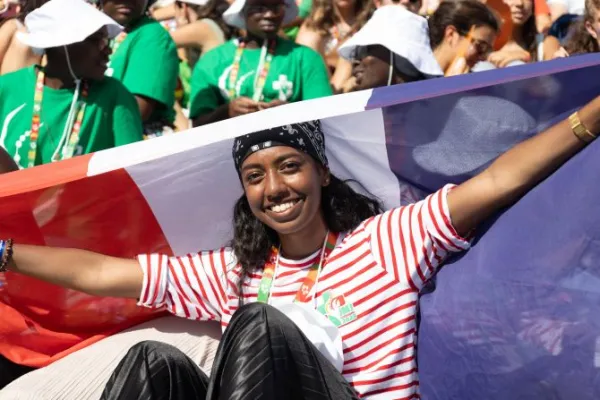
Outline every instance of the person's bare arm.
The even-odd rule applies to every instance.
[[[544,61],[553,59],[556,52],[561,49],[561,45],[559,41],[556,37],[552,36],[547,36],[543,42],[543,57]]]
[[[13,19],[6,22],[0,26],[0,64],[1,66],[6,55],[10,45],[13,37],[17,31],[17,22]]]
[[[145,122],[149,119],[159,103],[155,100],[139,95],[135,95],[143,122]]]
[[[330,82],[334,90],[334,92],[338,93],[343,92],[343,90],[348,81],[352,76],[352,63],[349,61],[339,56],[336,66],[335,70],[332,77],[331,76]]]
[[[178,48],[193,48],[204,51],[204,53],[223,43],[215,34],[213,29],[204,22],[199,21],[179,27],[170,34]]]
[[[14,248],[13,259],[9,266],[9,270],[29,276],[64,287],[94,295],[115,297],[138,298],[142,289],[143,279],[143,272],[136,260],[111,257],[83,250],[24,245],[16,244]]]
[[[296,43],[302,45],[306,46],[313,49],[323,55],[324,49],[324,38],[317,32],[307,27],[305,22],[301,27],[298,34],[296,38]]]
[[[483,221],[502,208],[513,203],[582,149],[586,146],[573,132],[567,119],[555,125],[543,132],[519,144],[496,159],[486,170],[450,191],[448,195],[448,205],[452,222],[458,234],[464,236],[468,234]],[[595,99],[578,112],[584,126],[595,135],[600,131],[600,97]]]
[[[155,20],[159,21],[163,21],[175,18],[176,12],[175,8],[175,4],[173,4],[163,7],[156,8],[151,11],[152,16]]]

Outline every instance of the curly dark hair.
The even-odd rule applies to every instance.
[[[262,269],[270,254],[272,247],[279,245],[279,239],[276,232],[264,224],[252,213],[246,195],[241,195],[234,208],[233,221],[234,237],[230,244],[242,270],[240,279],[238,283],[238,289],[240,304],[243,303],[243,282],[251,272]],[[321,195],[321,207],[327,227],[330,231],[338,233],[354,230],[365,220],[382,212],[382,206],[379,200],[356,192],[350,185],[351,181],[343,181],[331,174],[330,184],[323,188]]]

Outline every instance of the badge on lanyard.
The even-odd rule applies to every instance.
[[[352,303],[348,302],[343,294],[338,296],[334,296],[331,290],[327,290],[318,301],[317,311],[318,311],[325,316],[338,328],[351,322],[357,319],[357,316]]]

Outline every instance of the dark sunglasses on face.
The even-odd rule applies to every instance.
[[[279,14],[283,12],[285,8],[285,5],[283,4],[268,5],[264,4],[258,4],[256,5],[251,5],[246,8],[248,14],[265,14],[269,11],[270,11],[275,14]]]

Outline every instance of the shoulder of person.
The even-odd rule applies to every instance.
[[[197,65],[203,65],[207,64],[213,66],[217,63],[221,62],[226,64],[230,64],[234,57],[235,51],[237,47],[237,43],[236,39],[231,39],[220,45],[215,47],[207,52],[202,54],[199,60]]]
[[[149,17],[144,17],[129,34],[135,37],[136,40],[148,41],[152,41],[154,46],[167,46],[172,47],[176,52],[176,46],[169,32],[157,21]]]
[[[34,70],[35,66],[27,66],[29,67],[22,68],[15,71],[0,75],[0,83],[3,86],[12,86],[13,84],[19,88],[18,90],[21,91],[23,90],[23,83],[29,78],[34,76]]]
[[[101,93],[103,98],[109,98],[117,100],[121,100],[123,96],[130,96],[134,98],[133,96],[120,80],[109,76],[105,76],[101,81],[97,81],[96,84],[98,88],[99,93]]]

